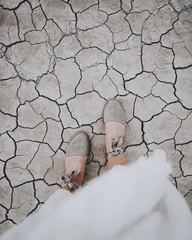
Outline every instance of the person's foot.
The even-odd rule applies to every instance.
[[[125,163],[125,156],[124,158],[123,151],[123,144],[126,126],[126,120],[124,110],[120,103],[120,102],[115,99],[111,99],[106,102],[106,103],[103,110],[103,119],[105,126],[105,134],[106,132],[105,143],[107,156],[109,161],[113,162],[113,165],[124,165]],[[123,158],[123,163],[119,158],[114,161],[113,157],[115,156],[119,156],[122,155],[121,158]]]
[[[123,123],[115,122],[106,122],[105,125],[105,134],[106,134],[105,138],[105,142],[106,152],[108,153],[109,151],[112,147],[112,143],[113,139],[121,139],[120,142],[120,145],[122,145],[121,143],[123,143],[123,139],[125,134],[125,125],[121,124]]]
[[[83,184],[85,168],[86,164],[90,151],[90,145],[91,147],[89,136],[84,132],[77,132],[72,138],[68,146],[66,151],[65,164],[65,176],[63,177],[64,183],[64,189],[66,189],[72,192],[73,191],[79,188]]]

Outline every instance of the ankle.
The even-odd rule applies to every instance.
[[[72,193],[74,190],[70,189],[66,184],[64,187],[63,185],[63,189],[64,189]]]
[[[128,162],[124,154],[125,153],[120,153],[119,155],[115,156],[108,155],[107,160],[108,158],[107,169],[108,170],[109,170],[115,166],[120,165],[127,165],[128,163]]]

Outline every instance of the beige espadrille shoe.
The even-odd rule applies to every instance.
[[[105,125],[106,139],[106,153],[110,156],[116,156],[123,152],[124,151],[123,146],[124,141],[125,129],[127,125],[126,123],[126,119],[123,107],[122,106],[118,100],[114,99],[109,99],[106,103],[103,110],[103,121]]]
[[[77,132],[72,138],[68,146],[66,151],[65,166],[65,174],[62,178],[64,182],[64,188],[67,188],[66,187],[71,191],[73,191],[77,189],[83,184],[85,168],[86,163],[89,156],[91,145],[89,137],[86,133],[81,131],[82,132]]]

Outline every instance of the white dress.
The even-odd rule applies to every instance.
[[[62,189],[55,192],[39,211],[3,235],[0,239],[5,240],[78,240],[144,240],[192,240],[192,217],[189,208],[181,195],[169,181],[168,178],[171,168],[166,159],[164,151],[155,151],[153,155],[149,158],[141,157],[134,163],[123,166],[117,166],[107,173],[96,179],[73,195],[67,191]]]

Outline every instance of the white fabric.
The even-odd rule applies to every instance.
[[[168,180],[168,175],[171,170],[171,166],[167,163],[164,151],[155,151],[152,157],[147,158],[143,157],[139,158],[137,162],[124,166],[119,166],[115,167],[110,171],[92,182],[81,190],[72,195],[68,192],[64,190],[58,190],[37,213],[27,219],[18,226],[7,232],[0,240],[61,240],[65,239],[70,240],[144,240],[192,240],[192,218],[191,213],[185,201],[178,191],[171,184]]]

